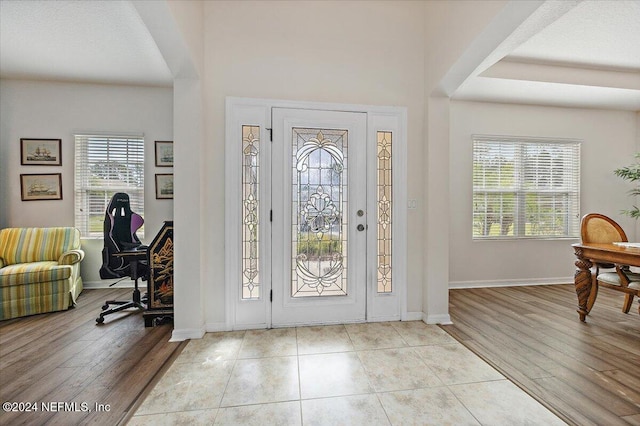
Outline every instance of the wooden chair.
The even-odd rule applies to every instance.
[[[623,313],[628,313],[633,303],[634,296],[640,297],[640,274],[631,272],[628,266],[602,263],[595,263],[596,270],[594,276],[594,285],[610,288],[625,293],[625,300],[622,309]],[[626,234],[619,224],[612,219],[604,215],[595,213],[584,215],[581,222],[581,238],[583,243],[603,243],[624,242],[628,241]],[[601,267],[603,269],[610,269],[615,268],[615,271],[605,272],[600,272]],[[640,305],[638,310],[640,314]]]

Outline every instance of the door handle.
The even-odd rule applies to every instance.
[[[365,226],[363,224],[359,224],[357,227],[358,232],[359,231],[363,231],[365,230]]]

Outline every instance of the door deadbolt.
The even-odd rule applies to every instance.
[[[362,210],[358,210],[357,212],[357,216],[362,217],[364,215],[364,211]]]

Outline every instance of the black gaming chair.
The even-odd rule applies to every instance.
[[[146,296],[141,299],[138,287],[138,278],[145,280],[148,272],[148,263],[146,259],[146,252],[147,246],[143,245],[135,233],[144,224],[144,218],[131,210],[129,196],[125,193],[115,193],[106,208],[104,223],[104,247],[102,252],[103,263],[100,269],[100,275],[102,279],[131,277],[135,283],[132,301],[120,301],[112,300],[106,301],[96,322],[101,325],[104,321],[104,316],[130,308],[146,309]],[[116,307],[109,309],[109,305],[116,305]],[[109,286],[116,285],[117,281]]]

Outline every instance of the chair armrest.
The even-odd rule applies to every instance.
[[[81,249],[73,249],[75,250],[70,250],[62,254],[58,262],[61,265],[72,265],[79,262],[84,259],[85,252]]]

